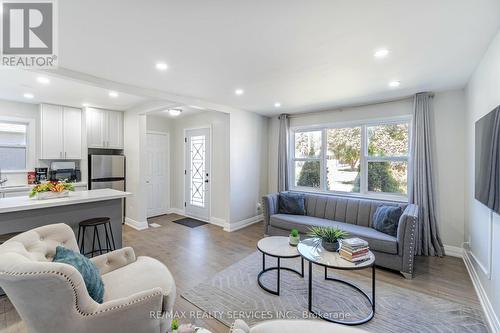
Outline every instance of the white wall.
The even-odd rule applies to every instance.
[[[470,242],[469,246],[470,250],[466,253],[473,267],[473,280],[477,276],[479,288],[479,295],[486,309],[487,318],[493,323],[494,332],[500,332],[500,325],[498,321],[500,314],[500,216],[489,209],[474,199],[474,160],[474,125],[476,121],[500,104],[500,31],[494,39],[481,62],[472,76],[466,88],[467,107],[466,128],[467,135],[466,139],[467,145],[466,160],[466,219],[465,238]]]
[[[229,230],[234,230],[248,224],[259,220],[259,216],[262,212],[257,208],[261,201],[261,197],[268,192],[268,118],[254,113],[242,111],[232,112],[230,116],[230,225]]]
[[[449,92],[436,93],[434,100],[434,126],[436,134],[434,159],[436,172],[438,215],[442,239],[445,245],[457,247],[461,246],[464,239],[464,205],[463,186],[464,170],[463,166],[464,152],[463,146],[464,140],[464,125],[465,103],[463,89]],[[412,115],[413,103],[412,97],[397,101],[308,114],[293,115],[290,121],[290,127],[315,125],[329,123],[346,123],[370,119],[381,119],[408,115]],[[277,148],[279,123],[276,117],[270,120],[269,133],[269,190],[274,193],[277,189]]]

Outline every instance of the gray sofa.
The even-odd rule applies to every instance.
[[[305,201],[306,215],[291,215],[278,213],[278,193],[263,196],[265,234],[287,236],[292,228],[298,229],[301,234],[306,234],[311,226],[336,226],[346,231],[351,235],[367,240],[371,250],[376,255],[376,265],[400,271],[405,278],[412,278],[414,269],[415,237],[416,226],[418,219],[418,206],[411,204],[390,201],[359,199],[340,196],[305,193]],[[377,207],[382,205],[388,205],[401,206],[404,211],[400,219],[396,237],[380,232],[372,228],[372,219]]]

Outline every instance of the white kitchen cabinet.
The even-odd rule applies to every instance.
[[[114,149],[123,149],[123,112],[115,111],[107,111],[107,120],[108,124],[107,128],[108,132],[107,139],[107,148]]]
[[[41,135],[40,142],[40,159],[82,159],[82,147],[81,140],[82,134],[81,127],[82,129],[81,109],[52,105],[42,104],[40,110],[40,131]]]
[[[74,108],[64,107],[63,114],[63,135],[64,157],[66,159],[82,159],[82,116],[81,109]]]
[[[123,149],[123,112],[98,109],[91,108],[87,108],[86,116],[87,120],[87,144],[89,148]]]
[[[64,150],[63,141],[63,106],[41,104],[40,121],[40,128],[41,138],[40,142],[41,146],[40,150],[41,154],[41,159],[62,159]]]

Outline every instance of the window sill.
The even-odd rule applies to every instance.
[[[375,200],[390,201],[404,203],[408,203],[408,198],[409,197],[395,194],[388,194],[368,193],[364,194],[352,193],[339,192],[329,191],[315,190],[310,188],[296,187],[292,187],[289,191],[317,194],[350,198],[365,199]]]

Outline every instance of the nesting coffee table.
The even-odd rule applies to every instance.
[[[369,259],[359,263],[353,263],[341,258],[337,252],[332,252],[326,251],[316,239],[310,238],[300,242],[297,248],[300,255],[309,262],[308,273],[308,311],[325,320],[336,323],[347,325],[357,325],[365,323],[372,319],[375,313],[375,256],[370,250],[369,255]],[[353,321],[348,321],[332,319],[325,315],[317,311],[313,310],[313,300],[312,295],[313,285],[312,281],[313,275],[312,269],[314,264],[324,267],[324,279],[330,281],[335,281],[350,286],[366,298],[371,306],[371,313],[364,319]],[[372,272],[372,293],[371,297],[359,287],[348,281],[340,279],[328,277],[328,268],[340,270],[357,270],[371,268]]]
[[[288,259],[301,257],[298,251],[296,246],[289,245],[288,237],[276,236],[270,236],[272,237],[267,237],[260,240],[257,245],[257,249],[262,253],[262,270],[258,275],[257,280],[260,287],[264,290],[274,295],[280,295],[280,270],[286,270],[292,272],[304,277],[304,259],[301,258],[301,270],[300,272],[287,267],[281,267],[281,259]],[[261,276],[266,273],[267,272],[277,270],[277,275],[276,290],[273,290],[263,285],[261,281]],[[277,258],[277,266],[270,267],[266,268],[266,256]]]

